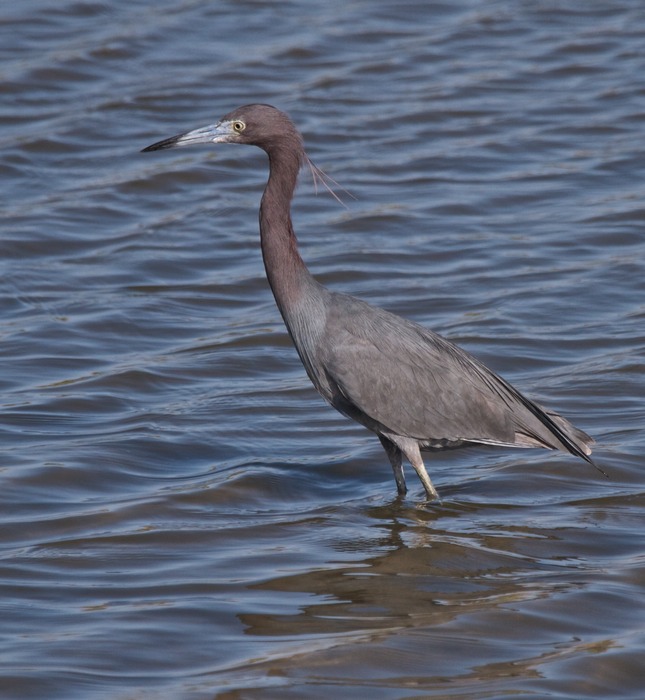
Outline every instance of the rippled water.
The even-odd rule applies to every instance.
[[[641,2],[281,2],[84,2],[32,0],[3,8],[0,18],[2,186],[0,552],[0,685],[2,698],[460,698],[643,698],[645,641],[643,512],[645,257],[645,11]],[[424,323],[462,344],[529,394],[570,417],[599,441],[595,454],[610,480],[575,458],[540,451],[466,450],[434,456],[428,469],[444,500],[428,507],[415,477],[406,500],[396,500],[391,470],[377,440],[324,405],[312,389],[289,342],[266,283],[257,242],[257,207],[267,168],[263,153],[229,147],[141,155],[139,149],[157,139],[211,122],[234,107],[256,100],[286,108],[302,130],[312,158],[355,197],[341,207],[303,175],[294,212],[305,258],[321,281]]]

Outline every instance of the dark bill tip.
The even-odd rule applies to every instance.
[[[141,152],[148,152],[160,150],[167,149],[174,147],[177,143],[181,135],[177,135],[166,139],[152,144],[142,149],[141,148]]]

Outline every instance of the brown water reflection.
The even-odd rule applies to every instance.
[[[289,640],[282,651],[229,671],[282,679],[286,686],[274,695],[321,697],[338,685],[382,697],[389,697],[385,688],[402,692],[439,691],[457,682],[467,698],[470,685],[478,697],[504,696],[508,692],[533,695],[538,680],[556,692],[598,697],[611,691],[615,679],[605,677],[607,663],[598,663],[597,656],[621,649],[622,642],[610,636],[589,635],[603,617],[610,626],[617,623],[608,603],[616,586],[609,571],[588,566],[590,558],[608,550],[601,534],[591,552],[586,521],[589,511],[609,512],[620,505],[619,499],[565,505],[579,511],[581,526],[542,527],[543,522],[558,517],[556,508],[533,509],[454,503],[432,510],[404,508],[398,503],[372,508],[368,514],[379,534],[372,542],[339,538],[333,547],[343,553],[379,549],[379,554],[335,567],[276,577],[252,586],[258,590],[288,594],[312,593],[314,600],[291,614],[241,613],[246,634],[277,640]],[[621,687],[639,688],[642,674],[635,657],[631,665],[632,681],[621,679]],[[570,666],[584,667],[586,682],[567,680]],[[498,523],[488,533],[478,534],[478,520]],[[256,696],[274,697],[268,684]],[[623,623],[628,623],[631,611],[625,611]],[[256,697],[250,690],[243,697]]]

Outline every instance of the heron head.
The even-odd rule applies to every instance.
[[[141,150],[146,152],[196,144],[209,144],[230,143],[256,145],[269,152],[276,144],[289,145],[293,150],[303,151],[302,138],[287,115],[274,107],[263,104],[251,104],[239,108],[229,113],[216,123],[180,134],[155,143]]]

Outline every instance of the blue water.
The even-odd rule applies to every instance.
[[[0,240],[0,436],[0,697],[5,698],[376,698],[643,698],[645,645],[643,505],[645,293],[645,160],[642,155],[645,102],[645,12],[641,3],[373,2],[80,2],[35,0],[6,7],[0,15],[2,228]],[[142,146],[209,122],[247,102],[269,102],[289,112],[302,131],[311,158],[339,183],[344,207],[302,175],[293,214],[304,257],[320,281],[427,325],[467,348],[526,393],[570,418],[598,440],[594,455],[611,479],[572,457],[536,450],[469,449],[430,456],[426,465],[443,501],[429,507],[412,472],[408,498],[399,501],[388,462],[375,437],[328,408],[312,389],[286,334],[265,279],[258,245],[257,206],[268,168],[262,152],[227,146],[140,155]]]

